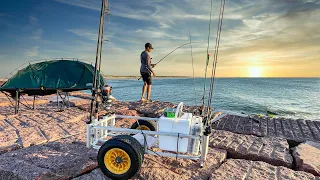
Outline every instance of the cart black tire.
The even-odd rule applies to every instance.
[[[134,176],[139,170],[142,164],[140,156],[137,152],[138,151],[134,145],[130,144],[118,139],[111,139],[107,141],[100,147],[97,158],[99,167],[104,174],[110,178],[113,179],[117,180],[128,179]],[[126,159],[126,162],[130,159],[130,163],[126,163],[122,166],[122,169],[115,167],[116,163],[112,163],[112,160],[108,159],[109,158],[114,158],[114,156],[108,155],[114,152],[116,152],[116,153],[120,152],[123,157],[121,160]]]
[[[129,144],[133,146],[137,154],[138,152],[140,160],[139,162],[143,163],[144,157],[145,152],[143,147],[139,142],[138,140],[137,140],[133,137],[129,135],[119,135],[115,136],[111,139],[116,139]],[[140,166],[138,167],[141,167],[141,163]]]
[[[135,129],[144,130],[154,131],[156,130],[154,126],[154,125],[147,121],[143,120],[138,120],[138,122],[135,122],[131,127],[131,129]],[[140,124],[140,126],[138,125]],[[138,123],[139,121],[139,124]]]

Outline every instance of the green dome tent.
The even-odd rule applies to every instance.
[[[70,60],[50,60],[52,61],[47,61],[28,65],[28,66],[18,72],[8,80],[1,86],[0,91],[5,91],[10,93],[13,98],[17,90],[22,93],[30,95],[48,95],[53,94],[57,92],[57,90],[64,92],[68,92],[82,90],[92,89],[93,80],[94,76],[94,67],[91,65],[83,62]],[[103,77],[100,73],[100,85],[104,87],[105,83]]]

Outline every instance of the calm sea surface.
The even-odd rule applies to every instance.
[[[212,101],[212,107],[222,111],[235,113],[258,114],[265,114],[267,110],[274,112],[284,117],[297,119],[300,118],[314,120],[320,120],[320,78],[216,78],[214,85],[214,93]],[[200,105],[204,86],[204,78],[196,78],[194,83],[193,78],[155,78],[153,81],[151,100],[169,101],[175,103],[183,102],[187,105]],[[115,79],[111,80],[106,80],[113,88],[113,96],[120,101],[136,101],[140,100],[143,82],[136,79],[122,80]],[[210,82],[208,80],[206,89],[209,89]],[[193,92],[195,86],[196,93]],[[207,97],[205,103],[207,104]]]

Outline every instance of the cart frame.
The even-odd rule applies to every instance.
[[[149,121],[153,121],[155,122],[159,120],[159,118],[154,118],[133,116],[129,116],[110,114],[112,115],[107,115],[102,117],[102,119],[93,119],[92,123],[86,125],[86,144],[87,148],[100,149],[101,145],[97,145],[100,143],[105,143],[107,138],[119,135],[119,133],[134,134],[142,133],[143,136],[148,135],[157,135],[166,136],[177,137],[178,144],[180,138],[186,138],[191,139],[200,140],[200,154],[192,156],[190,155],[183,155],[176,151],[175,153],[159,152],[155,152],[149,149],[145,140],[144,147],[143,145],[145,154],[159,155],[165,157],[174,157],[179,158],[196,160],[200,160],[200,167],[203,167],[208,152],[209,136],[201,135],[191,135],[179,133],[175,133],[156,131],[141,130],[124,128],[119,128],[115,127],[115,123],[116,119],[121,118],[126,118],[140,120]],[[157,145],[153,147],[158,147]]]

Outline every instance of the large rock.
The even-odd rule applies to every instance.
[[[34,145],[45,143],[49,141],[53,141],[72,135],[78,134],[80,133],[85,134],[85,120],[89,114],[77,108],[70,108],[66,109],[62,112],[57,112],[57,107],[54,107],[49,104],[40,107],[36,110],[26,110],[21,113],[14,115],[6,115],[5,119],[0,120],[0,138],[1,142],[0,147],[0,154],[14,150],[23,147],[28,147]],[[0,112],[4,107],[0,107]]]
[[[217,120],[212,125],[214,129],[221,130],[225,130],[237,133],[269,137],[278,137],[299,142],[312,141],[316,142],[320,142],[320,122],[315,120],[315,121],[299,119],[293,120],[295,119],[277,118],[253,116],[250,117],[225,114],[216,119]]]
[[[226,151],[212,148],[209,151],[206,163],[205,163],[203,168],[200,168],[200,163],[197,161],[182,159],[177,160],[174,158],[164,157],[149,155],[145,155],[144,161],[140,170],[140,172],[135,175],[132,179],[136,179],[143,180],[147,179],[150,180],[156,180],[160,179],[171,180],[179,179],[180,180],[192,179],[196,180],[205,179],[207,180],[210,176],[213,170],[217,169],[223,162],[226,158]],[[87,174],[85,174],[79,177],[75,178],[75,180],[89,180],[93,179],[102,180],[110,180],[99,170],[101,169],[97,169]]]
[[[116,119],[116,123],[115,125],[116,127],[125,128],[131,128],[132,125],[137,121],[136,119],[124,118],[122,119]],[[115,114],[119,115],[132,116],[140,116],[140,115],[137,111],[133,110],[121,109],[117,109],[115,112]]]
[[[96,159],[97,151],[87,149],[85,145],[84,139],[78,139],[73,137],[48,143],[45,145],[37,145],[17,150],[13,152],[5,153],[0,156],[0,171],[2,179],[9,179],[14,176],[18,179],[67,179],[79,176],[93,170],[93,169],[97,168],[97,164]]]
[[[153,180],[161,179],[172,180],[177,179],[181,180],[188,179],[193,179],[197,180],[202,179],[208,179],[212,171],[220,166],[222,162],[226,159],[226,151],[218,149],[210,148],[207,159],[203,168],[200,168],[200,163],[196,161],[181,159],[176,160],[175,158],[163,157],[156,156],[150,155],[145,155],[145,159],[139,174],[135,177],[138,179],[148,179]]]
[[[309,172],[317,176],[320,176],[320,143],[316,143],[308,141],[307,142],[299,145],[293,149],[293,156],[295,160],[297,170]]]
[[[276,179],[277,180],[282,179],[299,180],[303,179],[306,180],[310,179],[311,180],[319,180],[320,178],[308,173],[300,171],[294,171],[288,168],[280,166],[274,166],[264,162],[258,161],[252,161],[237,159],[227,159],[225,163],[224,163],[217,169],[212,173],[210,180],[217,180],[221,179],[226,180],[234,180],[238,179],[255,180]]]
[[[91,172],[75,178],[72,180],[111,180],[111,179],[104,175],[100,169],[96,169],[92,171]]]
[[[108,112],[111,113],[117,113],[117,111],[122,110],[134,110],[138,112],[141,116],[148,117],[160,117],[163,113],[165,108],[169,108],[176,107],[176,105],[170,102],[154,101],[151,103],[143,103],[140,101],[135,102],[131,102],[115,101],[114,103],[113,101],[111,108]],[[198,107],[188,106],[187,106],[184,111],[192,112],[194,113],[198,113]],[[85,111],[89,111],[90,109],[90,104],[79,104],[81,105],[76,106]]]
[[[272,137],[273,138],[259,137],[251,135],[246,135],[233,133],[228,131],[214,130],[211,136],[209,146],[217,148],[224,149],[228,152],[228,157],[235,158],[251,160],[262,161],[275,165],[279,166],[292,167],[293,159],[289,151],[289,146],[286,140],[284,139]]]
[[[174,107],[175,105],[169,102],[153,101],[155,102],[150,103],[132,102],[128,104],[129,109],[134,110],[135,110],[143,116],[150,117],[160,117],[163,113],[165,108],[167,108]]]
[[[0,154],[10,151],[15,150],[21,147],[22,147],[21,139],[19,139],[15,129],[5,120],[0,120]]]

